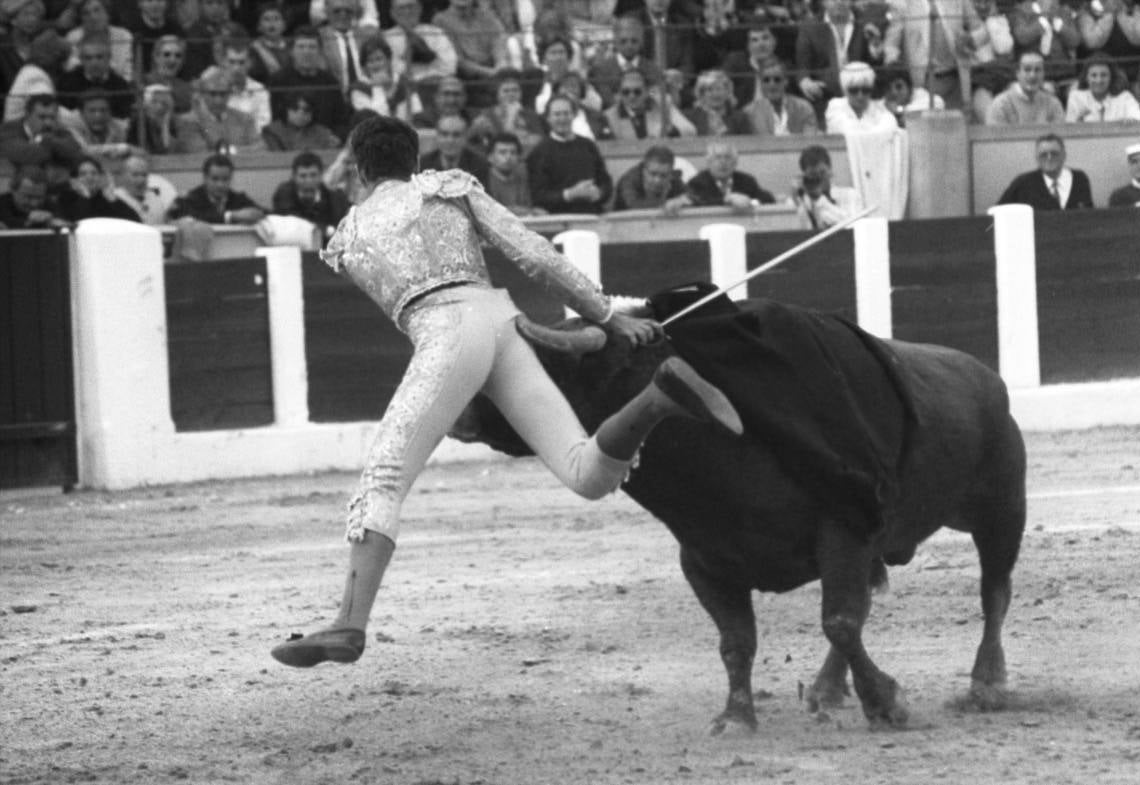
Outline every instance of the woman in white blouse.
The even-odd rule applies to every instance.
[[[1140,105],[1124,84],[1123,75],[1118,71],[1110,58],[1102,53],[1095,53],[1087,60],[1077,88],[1069,91],[1066,112],[1066,122],[1103,122],[1140,121]]]

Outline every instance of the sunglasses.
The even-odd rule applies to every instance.
[[[868,87],[851,87],[847,89],[848,93],[852,95],[869,95],[872,93],[872,89]]]
[[[777,83],[781,83],[785,82],[785,78],[782,76],[765,76],[761,78],[761,82],[767,84]]]
[[[635,96],[639,96],[645,93],[642,88],[621,88],[621,95]]]

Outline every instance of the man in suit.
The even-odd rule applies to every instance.
[[[650,94],[649,86],[643,73],[634,69],[626,72],[621,77],[618,103],[602,112],[615,139],[637,139],[685,136],[696,136],[696,129],[688,119],[670,103],[669,110],[670,121],[666,130],[663,111]]]
[[[622,76],[626,71],[635,70],[640,71],[649,85],[657,85],[663,83],[663,74],[659,66],[652,60],[641,54],[645,43],[645,32],[641,21],[633,17],[623,17],[615,20],[613,27],[613,54],[595,60],[588,70],[588,79],[601,97],[604,109],[613,106],[617,101]]]
[[[176,135],[185,145],[186,152],[247,152],[264,149],[264,144],[257,123],[251,115],[229,107],[231,84],[228,74],[220,70],[199,79],[199,97],[192,111],[176,118]]]
[[[769,22],[759,21],[751,21],[748,26],[746,50],[730,52],[724,59],[723,68],[732,81],[737,107],[743,107],[751,103],[759,92],[758,87],[762,65],[776,56],[777,39]]]
[[[812,135],[819,133],[819,126],[815,110],[809,102],[799,97],[787,93],[788,78],[783,63],[775,57],[771,57],[760,65],[759,75],[760,91],[751,102],[741,109],[750,119],[755,134],[759,136]]]
[[[489,176],[489,164],[486,158],[467,146],[467,135],[469,124],[461,114],[443,115],[436,121],[435,130],[437,149],[420,157],[420,171],[437,170],[460,169],[473,175],[487,188]]]
[[[799,30],[796,43],[796,70],[800,74],[799,87],[801,92],[814,106],[818,117],[822,117],[828,101],[843,94],[839,79],[840,70],[849,62],[865,62],[873,67],[883,64],[884,50],[882,32],[876,24],[853,10],[852,0],[820,0],[822,13],[820,21],[803,23]]]
[[[31,164],[42,167],[47,173],[49,188],[65,185],[72,169],[85,154],[73,136],[61,127],[58,116],[59,109],[55,96],[46,94],[33,94],[26,99],[25,118],[0,124],[0,156],[15,167]]]
[[[214,154],[207,157],[202,166],[203,182],[176,200],[170,209],[168,218],[172,221],[187,217],[212,224],[254,225],[264,217],[264,212],[247,194],[232,189],[234,166],[232,159],[222,154]]]
[[[755,178],[748,174],[737,170],[738,154],[732,143],[718,140],[710,142],[706,149],[706,167],[686,183],[686,193],[666,202],[666,211],[673,212],[680,207],[695,206],[727,206],[739,213],[748,213],[762,204],[771,204],[775,202],[774,196],[760,186]]]
[[[278,185],[272,197],[271,214],[297,216],[315,224],[322,232],[322,237],[329,238],[350,207],[344,192],[328,188],[322,181],[324,169],[323,160],[315,153],[306,150],[293,159],[291,179]]]
[[[1063,140],[1055,134],[1050,133],[1039,137],[1036,142],[1037,169],[1017,176],[1006,189],[999,199],[998,204],[1020,203],[1029,205],[1036,210],[1069,210],[1093,207],[1090,182],[1086,172],[1065,167],[1066,154]]]
[[[368,35],[377,35],[375,28],[362,28],[357,24],[360,16],[360,0],[327,0],[325,6],[329,21],[318,28],[322,50],[328,70],[337,80],[345,93],[352,84],[362,79],[362,70],[359,57],[360,45]]]
[[[1130,145],[1125,148],[1125,153],[1131,177],[1130,183],[1114,190],[1111,195],[1109,201],[1109,207],[1140,207],[1140,143]]]
[[[947,108],[969,107],[971,99],[969,69],[973,53],[990,42],[988,32],[975,7],[973,0],[891,0],[889,15],[891,20],[884,35],[884,64],[901,63],[909,66],[913,85],[920,86],[943,98]]]

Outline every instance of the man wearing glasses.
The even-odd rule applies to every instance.
[[[787,93],[787,75],[783,63],[774,56],[760,64],[759,73],[760,90],[752,102],[744,106],[742,110],[749,118],[757,136],[815,135],[819,133],[819,126],[814,108],[804,99]]]
[[[1043,89],[1045,74],[1045,60],[1038,50],[1027,50],[1019,56],[1016,81],[994,99],[987,112],[986,125],[1052,124],[1065,122],[1064,108],[1057,97]]]
[[[875,82],[875,73],[867,63],[853,62],[845,65],[840,74],[840,84],[845,97],[831,99],[828,103],[825,118],[826,133],[841,134],[895,130],[898,126],[897,118],[878,101],[871,100]]]
[[[608,108],[614,105],[617,100],[623,74],[630,70],[637,70],[644,74],[647,84],[661,84],[664,78],[659,65],[641,54],[644,44],[644,27],[638,19],[631,17],[621,17],[613,24],[613,54],[596,60],[589,68],[588,79],[597,91],[602,100],[603,107]]]
[[[193,91],[191,85],[179,76],[185,57],[185,42],[179,36],[169,35],[159,39],[154,45],[151,70],[143,79],[144,87],[155,84],[163,85],[169,89],[173,97],[175,113],[189,112],[192,107]]]
[[[662,121],[664,116],[660,105],[652,98],[645,75],[640,70],[628,70],[621,78],[618,103],[603,112],[615,139],[637,139],[688,136],[696,136],[696,129],[690,121],[673,106],[669,106],[670,122],[667,129]]]
[[[998,204],[1020,203],[1029,205],[1035,210],[1069,210],[1093,207],[1090,180],[1084,171],[1065,167],[1066,153],[1063,140],[1055,134],[1046,134],[1036,140],[1037,169],[1017,176],[1010,184],[999,199]]]

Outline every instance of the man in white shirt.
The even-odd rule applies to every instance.
[[[166,178],[150,173],[150,164],[145,156],[135,154],[125,159],[119,185],[115,190],[115,195],[137,213],[144,224],[155,226],[165,224],[166,213],[178,195],[177,190]]]

